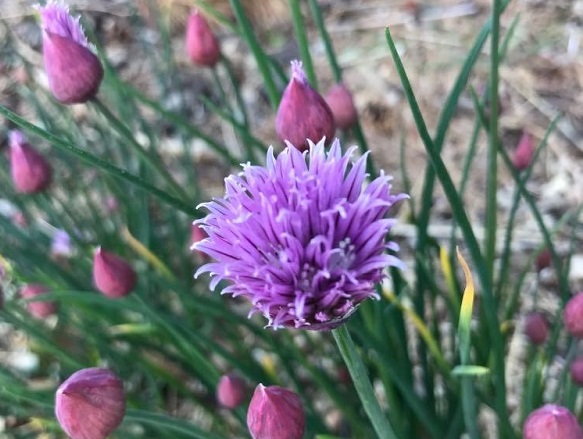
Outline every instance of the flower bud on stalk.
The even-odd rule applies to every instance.
[[[573,296],[566,304],[563,315],[565,327],[572,336],[578,338],[583,338],[583,292],[580,292]]]
[[[583,432],[576,418],[567,408],[552,404],[547,404],[540,408],[531,412],[525,421],[523,429],[523,439],[583,439]]]
[[[130,293],[135,288],[137,281],[137,276],[134,270],[130,264],[122,258],[99,247],[95,253],[93,267],[93,277],[95,285],[100,292],[111,298],[118,298],[123,297]]]
[[[291,61],[292,76],[283,94],[276,116],[276,134],[282,142],[288,141],[301,151],[307,150],[309,146],[308,139],[314,142],[318,142],[325,137],[327,144],[331,141],[335,131],[334,117],[330,108],[326,102],[309,84],[300,61]]]
[[[67,379],[57,390],[55,400],[55,413],[61,427],[71,439],[104,439],[112,433],[123,420],[125,412],[125,397],[122,381],[110,370],[103,368],[87,368],[76,372]]]
[[[528,168],[533,158],[535,151],[535,147],[534,140],[530,134],[524,131],[518,144],[514,152],[513,161],[514,166],[518,171],[522,171]]]
[[[535,264],[536,269],[539,274],[542,270],[551,266],[551,254],[549,249],[548,248],[544,248],[538,255],[536,259]]]
[[[528,315],[526,319],[525,328],[525,333],[529,340],[535,345],[541,345],[545,343],[548,337],[549,332],[550,328],[550,324],[547,318],[542,314],[537,312]]]
[[[234,409],[242,403],[247,393],[247,387],[245,381],[240,377],[234,374],[229,374],[221,376],[217,386],[216,396],[219,403],[223,406],[230,409]]]
[[[91,99],[97,94],[104,73],[101,63],[90,47],[89,43],[79,22],[79,18],[73,18],[65,5],[54,1],[50,1],[46,6],[38,8],[41,16],[43,41],[43,58],[51,92],[56,100],[64,104],[84,103]]]
[[[330,89],[325,98],[325,100],[329,106],[333,114],[335,123],[338,128],[345,130],[353,126],[357,120],[358,116],[353,100],[352,95],[343,83],[339,83]]]
[[[57,306],[54,302],[44,301],[32,301],[26,303],[27,310],[34,318],[42,319],[56,313]],[[43,293],[49,292],[49,289],[43,285],[37,284],[27,284],[22,289],[20,294],[23,299],[31,299]]]
[[[583,355],[580,355],[573,360],[570,366],[570,374],[573,382],[577,384],[578,386],[583,387]]]
[[[50,185],[52,178],[52,170],[47,160],[30,145],[22,132],[15,130],[10,133],[10,152],[11,174],[15,190],[20,193],[35,193],[43,191]]]
[[[256,388],[250,403],[247,415],[247,424],[250,432],[253,439],[302,439],[305,427],[305,414],[299,396],[295,393],[287,389],[276,386],[265,387],[260,383]]]
[[[214,67],[220,59],[220,47],[216,37],[204,17],[198,11],[194,11],[189,16],[186,29],[186,46],[187,54],[194,63],[201,66]]]

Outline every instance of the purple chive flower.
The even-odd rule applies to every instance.
[[[325,99],[333,114],[336,126],[342,129],[347,129],[351,127],[356,123],[358,116],[351,92],[347,88],[343,83],[338,83],[330,89],[325,97]]]
[[[49,301],[31,301],[26,303],[26,307],[30,315],[38,319],[42,319],[50,316],[56,313],[57,309],[57,305],[53,302]],[[42,294],[50,291],[46,286],[39,284],[27,284],[21,289],[20,294],[23,299],[33,299]]]
[[[72,256],[73,252],[70,235],[66,231],[58,229],[54,234],[52,238],[51,247],[50,251],[52,256],[59,258],[59,257],[68,258]]]
[[[332,329],[344,321],[364,299],[377,296],[373,287],[385,276],[384,268],[403,265],[397,257],[385,253],[386,249],[398,250],[397,244],[385,241],[387,233],[397,220],[385,217],[392,205],[408,196],[403,194],[395,195],[390,194],[390,178],[383,173],[364,188],[366,155],[351,164],[350,158],[357,147],[352,147],[343,156],[337,139],[326,153],[323,140],[303,153],[290,144],[275,159],[272,148],[268,150],[266,167],[244,164],[242,173],[226,178],[226,197],[202,204],[210,213],[204,218],[196,221],[209,236],[192,247],[205,253],[217,261],[201,266],[194,277],[208,271],[213,277],[210,286],[213,290],[222,279],[232,283],[222,292],[248,298],[253,306],[251,313],[259,312],[267,318],[270,327],[292,327],[319,330]]]
[[[335,129],[334,117],[330,108],[324,99],[310,85],[299,61],[291,61],[292,76],[283,94],[276,116],[276,134],[282,142],[289,142],[302,151],[306,150],[309,146],[308,139],[314,142],[318,142],[324,137],[330,141],[334,135]]]
[[[55,400],[55,413],[61,427],[71,439],[105,439],[117,428],[124,418],[125,410],[125,396],[122,381],[109,369],[93,367],[80,370],[71,375],[57,390]]]
[[[533,137],[527,132],[523,131],[519,142],[514,152],[513,159],[513,164],[515,168],[519,171],[523,171],[528,168],[531,162],[535,152],[536,148]]]
[[[550,324],[548,320],[544,314],[537,312],[529,314],[526,318],[525,327],[524,331],[529,340],[535,345],[541,345],[545,343],[548,337],[550,329]]]
[[[108,297],[113,298],[120,298],[129,294],[135,287],[137,283],[137,275],[133,268],[127,261],[120,257],[99,247],[95,252],[93,264],[93,277],[94,283],[98,290]]]
[[[36,193],[45,190],[50,184],[52,180],[52,169],[47,160],[28,143],[23,133],[17,130],[10,132],[9,138],[10,150],[11,174],[13,183],[16,191],[20,193]]]
[[[305,422],[305,415],[301,401],[298,395],[293,391],[277,386],[271,386],[265,387],[260,383],[256,388],[250,403],[247,414],[247,425],[253,439],[300,439],[304,436]]]
[[[575,358],[572,362],[570,366],[570,374],[573,382],[577,384],[578,386],[583,387],[583,355],[579,355],[579,356]]]
[[[43,41],[43,55],[45,67],[49,82],[49,87],[56,100],[64,104],[83,103],[94,97],[98,90],[104,74],[101,63],[91,49],[88,41],[79,22],[79,17],[73,18],[69,13],[68,7],[62,3],[50,0],[46,6],[38,8],[41,17]]]
[[[576,417],[567,408],[553,404],[547,404],[530,413],[525,421],[523,429],[523,439],[583,439],[583,432]]]
[[[583,290],[570,298],[565,307],[563,315],[563,320],[566,328],[570,335],[579,339],[583,339]]]

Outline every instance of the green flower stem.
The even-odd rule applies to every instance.
[[[252,25],[246,15],[240,0],[230,0],[231,7],[240,27],[243,38],[246,40],[255,58],[263,79],[265,88],[271,105],[274,110],[278,108],[280,99],[280,94],[272,77],[269,59],[262,49],[253,31]]]
[[[347,326],[344,324],[331,331],[340,352],[352,378],[353,382],[366,412],[372,424],[375,431],[380,439],[398,439],[392,427],[383,413],[381,408],[374,394],[372,385],[367,375],[366,368],[348,331]]]
[[[96,98],[93,101],[97,108],[120,135],[126,140],[128,144],[133,150],[142,160],[162,177],[170,187],[174,193],[187,202],[189,198],[185,191],[179,186],[164,166],[160,158],[155,154],[150,154],[137,142],[129,128],[114,114],[109,109],[102,101]]]
[[[301,58],[303,62],[303,66],[311,86],[316,90],[318,90],[317,81],[312,59],[310,53],[306,27],[305,27],[301,9],[301,5],[299,0],[290,0],[289,2],[290,6],[294,31],[298,45]]]
[[[142,179],[124,170],[113,165],[109,162],[87,152],[27,121],[1,104],[0,106],[0,114],[20,127],[44,139],[49,142],[54,146],[64,151],[77,157],[86,163],[90,165],[105,171],[112,176],[130,183],[155,196],[166,203],[187,214],[198,218],[200,214],[195,208],[189,204],[148,183]]]
[[[318,4],[317,0],[308,0],[309,5],[311,10],[313,19],[324,44],[326,54],[336,82],[340,82],[342,79],[342,74],[341,69],[337,61],[329,34],[326,29],[321,10]]]

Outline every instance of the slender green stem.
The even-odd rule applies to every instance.
[[[393,429],[384,414],[374,394],[372,385],[368,377],[365,366],[349,333],[346,325],[342,325],[331,331],[344,361],[346,364],[365,411],[370,419],[374,429],[380,439],[397,439]]]
[[[487,163],[486,200],[486,211],[484,252],[486,267],[491,280],[493,282],[494,274],[494,264],[496,257],[497,215],[498,210],[497,201],[497,172],[498,110],[499,56],[500,18],[501,6],[500,0],[493,0],[491,20],[492,22],[491,32],[490,67],[490,80],[489,84],[490,106]]]
[[[142,179],[128,172],[109,163],[109,162],[80,149],[43,129],[27,121],[11,111],[6,107],[0,105],[0,113],[15,124],[46,140],[56,147],[64,151],[77,157],[89,165],[96,167],[105,171],[112,176],[130,183],[142,189],[155,196],[166,203],[191,216],[200,217],[200,213],[195,208],[189,204],[148,183]]]
[[[307,36],[307,32],[302,14],[300,0],[289,0],[294,30],[305,72],[312,87],[316,90],[318,89],[317,84],[317,79],[309,49],[309,44]]]
[[[317,0],[308,0],[314,21],[324,44],[326,54],[336,82],[340,82],[342,79],[342,74],[341,69],[337,61],[329,34],[325,26],[323,16]]]
[[[271,105],[273,109],[277,109],[279,105],[280,95],[272,76],[268,58],[262,49],[253,31],[252,25],[246,15],[240,0],[230,0],[231,6],[237,20],[243,36],[247,42],[255,58],[263,79],[267,94]]]
[[[97,108],[114,128],[127,142],[132,149],[142,160],[163,178],[175,194],[179,196],[187,202],[189,198],[185,191],[179,186],[168,171],[159,157],[155,154],[149,154],[137,141],[128,127],[100,100],[96,98],[93,101]]]

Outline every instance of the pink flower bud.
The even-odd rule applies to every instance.
[[[189,16],[186,29],[186,47],[187,53],[191,60],[195,63],[202,66],[213,67],[220,60],[220,49],[219,44],[213,32],[204,17],[197,11],[195,11]]]
[[[282,142],[288,141],[302,152],[309,148],[307,138],[317,144],[324,136],[329,142],[332,138],[335,131],[334,117],[331,110],[326,102],[309,84],[300,62],[291,61],[292,76],[283,94],[276,116],[276,134]]]
[[[247,415],[247,424],[250,432],[253,439],[302,439],[305,427],[305,414],[299,396],[295,393],[287,389],[276,386],[265,387],[260,383],[256,388],[250,403]]]
[[[582,355],[575,358],[572,362],[570,366],[570,374],[573,382],[579,386],[583,387],[583,355]]]
[[[549,249],[548,248],[544,248],[538,255],[536,259],[535,264],[536,269],[539,274],[542,270],[551,266],[551,254]]]
[[[104,72],[100,61],[92,51],[81,27],[78,18],[74,18],[70,15],[67,6],[50,0],[47,6],[39,7],[42,25],[43,45],[43,56],[50,89],[56,100],[64,104],[82,103],[88,101],[96,95],[103,77]]]
[[[230,409],[234,409],[242,403],[247,394],[247,387],[245,381],[240,377],[234,374],[229,374],[221,376],[217,386],[216,395],[218,402],[223,406]]]
[[[535,147],[534,140],[530,134],[525,131],[523,131],[521,138],[514,152],[513,161],[514,166],[518,171],[522,171],[528,168],[532,160],[533,156],[535,152]]]
[[[548,404],[531,412],[525,421],[523,429],[523,439],[583,439],[583,432],[576,418],[567,408],[552,404]]]
[[[103,368],[87,368],[76,372],[67,379],[57,390],[55,401],[55,413],[61,427],[71,439],[104,439],[112,433],[123,420],[125,412],[125,397],[122,381],[110,370]]]
[[[536,345],[540,345],[545,343],[547,339],[549,332],[550,328],[550,324],[547,318],[543,314],[539,313],[530,313],[526,318],[525,328],[524,331],[526,335],[531,342]]]
[[[135,288],[137,281],[137,276],[134,270],[130,264],[120,257],[112,253],[106,251],[99,247],[95,253],[93,267],[93,276],[95,287],[105,295],[111,298],[119,298],[127,295]]]
[[[563,316],[566,329],[571,335],[577,338],[583,338],[583,292],[580,292],[573,296],[567,303],[565,307]]]
[[[20,193],[36,193],[44,190],[50,185],[52,177],[52,172],[51,167],[44,157],[33,148],[26,140],[22,132],[14,130],[10,134],[10,150],[11,172],[13,183],[16,191]]]
[[[357,121],[358,115],[353,100],[352,95],[343,83],[339,83],[331,88],[325,98],[326,101],[333,114],[336,126],[342,129],[348,129]]]
[[[57,306],[54,302],[44,301],[32,301],[26,303],[27,310],[34,318],[42,319],[47,317],[56,313]],[[21,290],[20,294],[23,299],[32,299],[41,294],[49,292],[49,289],[43,285],[37,284],[26,284]]]

